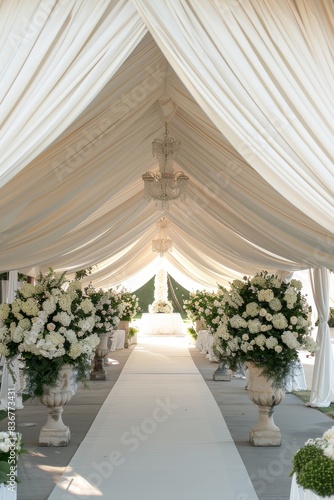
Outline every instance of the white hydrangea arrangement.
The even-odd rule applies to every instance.
[[[99,342],[99,337],[94,331],[96,322],[95,309],[91,300],[83,294],[80,283],[76,281],[70,282],[66,292],[64,289],[65,281],[65,274],[56,274],[51,268],[46,275],[40,274],[35,285],[26,283],[16,292],[16,296],[12,304],[0,304],[0,353],[10,360],[19,355],[24,361],[25,371],[27,378],[27,391],[36,396],[41,396],[44,391],[44,385],[54,385],[58,380],[60,368],[65,364],[69,364],[76,368],[78,379],[84,379],[90,366],[95,349]]]
[[[240,362],[253,361],[262,371],[263,375],[272,379],[276,386],[284,387],[285,381],[291,370],[292,362],[298,360],[298,349],[306,349],[313,353],[318,347],[309,334],[308,309],[306,298],[301,294],[302,283],[298,280],[291,280],[289,284],[282,281],[276,276],[263,271],[252,278],[245,277],[241,280],[233,280],[230,291],[224,291],[222,302],[224,310],[215,334],[214,344],[216,352],[225,359],[232,370],[236,369]]]
[[[311,490],[320,497],[331,497],[334,493],[334,427],[332,427],[325,432],[321,438],[309,439],[302,448],[297,451],[293,458],[292,463],[293,467],[290,475],[296,474],[296,483],[305,490]]]

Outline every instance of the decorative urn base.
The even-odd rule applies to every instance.
[[[68,365],[64,365],[61,369],[59,379],[56,385],[51,387],[45,386],[45,391],[43,395],[40,399],[43,404],[48,407],[48,415],[46,424],[41,429],[39,437],[39,446],[67,446],[71,437],[71,433],[69,427],[64,424],[62,419],[63,407],[71,398],[73,396],[73,392],[70,387],[70,381],[72,370],[72,366]]]
[[[99,381],[106,380],[106,372],[103,367],[104,363],[104,359],[107,355],[109,351],[108,346],[108,334],[99,334],[100,341],[96,348],[93,362],[95,366],[90,374],[90,380]]]
[[[281,446],[281,433],[279,428],[275,425],[273,416],[274,410],[274,406],[278,405],[284,398],[285,394],[284,390],[278,388],[274,388],[271,380],[269,380],[261,374],[262,370],[252,362],[247,361],[245,365],[248,370],[248,393],[251,400],[258,406],[259,416],[259,420],[250,430],[249,436],[252,446]]]

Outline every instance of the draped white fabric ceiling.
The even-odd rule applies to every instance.
[[[0,115],[1,119],[0,214],[0,270],[58,269],[72,271],[95,266],[89,281],[106,288],[123,283],[135,290],[154,275],[162,260],[151,249],[151,241],[157,234],[156,222],[163,214],[172,222],[167,231],[173,242],[173,252],[164,257],[169,272],[186,288],[216,288],[217,282],[225,285],[233,278],[263,270],[298,270],[313,267],[334,268],[334,142],[333,138],[334,98],[334,3],[330,0],[164,0],[98,0],[94,2],[73,0],[5,0],[0,7]],[[152,141],[163,134],[163,121],[168,120],[170,136],[182,142],[176,166],[190,177],[187,201],[170,204],[169,212],[162,214],[153,202],[145,201],[142,174],[158,168],[151,149]]]

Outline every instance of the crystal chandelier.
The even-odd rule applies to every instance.
[[[160,229],[158,236],[152,240],[152,252],[156,252],[160,254],[160,257],[163,257],[164,253],[171,252],[172,250],[173,241],[165,234],[165,228],[171,223],[163,216],[157,223]]]
[[[142,177],[145,188],[145,197],[149,200],[153,199],[161,203],[162,210],[168,210],[169,206],[169,201],[180,199],[184,201],[186,194],[186,189],[189,178],[181,171],[174,172],[173,167],[173,162],[180,148],[180,142],[168,136],[167,122],[165,122],[165,132],[162,139],[155,139],[152,144],[152,154],[158,159],[159,171],[155,174],[152,172],[146,172]]]

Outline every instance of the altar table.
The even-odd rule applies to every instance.
[[[139,328],[140,334],[144,335],[167,334],[184,334],[184,324],[181,317],[180,313],[143,313],[139,324]]]

